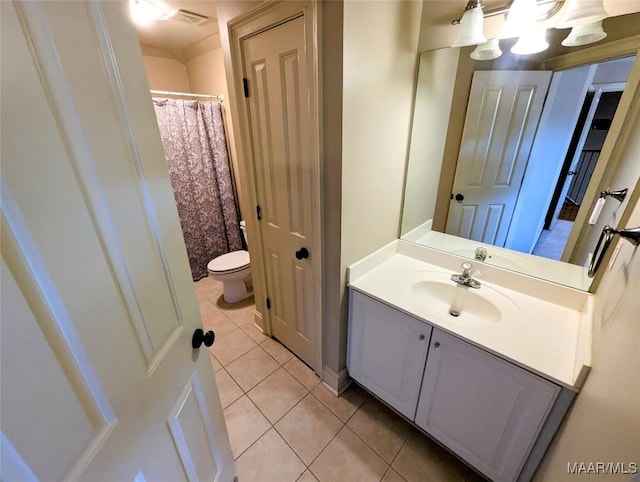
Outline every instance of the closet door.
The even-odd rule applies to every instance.
[[[234,474],[233,460],[207,347],[192,349],[193,331],[202,326],[137,39],[125,2],[1,2],[2,83],[1,292],[0,355],[2,480],[13,481],[209,481],[232,482]]]
[[[319,207],[319,171],[317,157],[314,152],[312,108],[310,84],[310,60],[305,33],[306,15],[302,14],[293,19],[245,39],[241,43],[245,81],[247,88],[249,117],[254,171],[256,179],[256,197],[260,212],[260,227],[262,250],[267,280],[268,303],[272,334],[310,366],[318,368],[316,348],[319,317],[321,255],[319,241],[320,218],[317,214]]]

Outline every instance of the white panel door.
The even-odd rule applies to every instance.
[[[1,2],[2,106],[1,264],[1,340],[2,480],[173,481],[231,481],[234,477],[233,462],[208,350],[192,350],[190,338],[201,322],[135,30],[129,21],[126,2],[30,2]]]
[[[433,330],[415,423],[476,468],[493,481],[515,481],[526,459],[559,392],[559,387],[439,330]]]
[[[510,224],[551,77],[551,71],[476,71],[474,74],[462,137],[447,224],[446,233],[503,247]]]
[[[382,303],[372,299],[356,291],[350,290],[350,305],[347,367],[352,378],[411,420],[415,417],[418,398],[432,328],[427,324],[400,312]]]
[[[271,306],[270,311],[272,334],[309,365],[315,367],[314,307],[313,268],[319,266],[320,246],[315,246],[313,231],[319,229],[319,219],[314,217],[314,207],[319,205],[319,175],[312,153],[309,91],[307,81],[308,72],[304,15],[242,41],[244,75],[248,84],[248,100],[253,158],[256,181],[257,200],[260,206],[262,246],[267,276],[267,291]]]

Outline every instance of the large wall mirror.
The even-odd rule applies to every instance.
[[[591,285],[585,268],[604,224],[616,225],[630,201],[638,196],[640,169],[640,156],[631,161],[623,155],[630,142],[628,129],[636,118],[640,99],[640,12],[606,18],[603,25],[608,37],[595,44],[573,49],[560,46],[570,30],[548,29],[549,50],[540,54],[517,56],[509,51],[515,40],[501,40],[502,57],[488,61],[474,61],[470,56],[475,47],[445,48],[421,53],[405,191],[401,238],[421,244],[587,291]],[[598,218],[592,215],[602,192],[626,190],[627,196],[606,196]],[[430,22],[423,17],[423,28]]]

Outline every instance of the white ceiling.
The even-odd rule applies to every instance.
[[[167,5],[173,9],[181,9],[208,17],[207,21],[201,25],[195,26],[178,18],[166,20],[157,20],[146,26],[136,25],[140,41],[142,45],[177,53],[197,42],[218,32],[218,28],[215,2],[211,0],[162,0]]]

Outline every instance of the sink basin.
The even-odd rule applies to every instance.
[[[499,291],[485,284],[478,289],[470,288],[458,285],[450,279],[450,274],[438,272],[419,272],[410,274],[411,289],[416,298],[425,308],[425,312],[432,312],[440,316],[446,315],[453,321],[458,321],[462,323],[485,324],[495,324],[507,319],[514,320],[520,316],[520,309],[512,300]],[[455,296],[461,299],[461,309],[458,317],[449,314]]]

